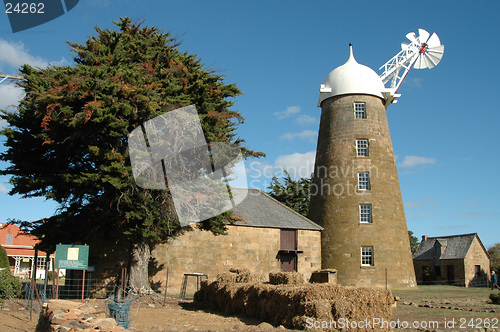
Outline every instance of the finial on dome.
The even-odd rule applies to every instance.
[[[357,62],[354,57],[353,52],[353,47],[352,43],[349,43],[350,51],[350,55],[348,61],[348,62],[351,61]]]

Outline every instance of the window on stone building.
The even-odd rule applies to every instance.
[[[358,174],[358,189],[361,190],[370,190],[370,179],[369,172],[361,172],[359,173]]]
[[[357,157],[368,157],[369,155],[369,151],[368,146],[369,148],[369,143],[367,139],[357,139],[356,141],[356,145]]]
[[[372,208],[371,204],[360,204],[360,223],[372,223]]]
[[[354,103],[354,113],[355,119],[366,119],[366,104],[364,103]]]
[[[361,247],[361,265],[364,266],[374,266],[373,252],[373,248],[372,246],[369,246],[365,247]]]
[[[481,266],[479,265],[475,265],[475,276],[480,276],[481,272]]]

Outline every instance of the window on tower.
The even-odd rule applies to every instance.
[[[358,174],[358,189],[361,190],[370,190],[370,179],[369,172],[361,172],[359,173]]]
[[[367,139],[357,139],[356,141],[356,145],[357,157],[368,157],[369,155],[369,148],[368,150],[369,143]]]
[[[373,247],[371,246],[367,246],[365,247],[361,247],[361,266],[374,266],[373,251]]]
[[[372,208],[371,204],[360,204],[360,223],[372,223]]]
[[[364,103],[354,103],[354,111],[355,119],[366,119],[366,104]]]

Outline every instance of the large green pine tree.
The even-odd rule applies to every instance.
[[[301,178],[294,181],[288,172],[284,170],[284,176],[281,183],[276,175],[274,175],[269,186],[268,187],[270,196],[299,213],[307,217],[309,213],[310,199],[310,194],[311,178]]]
[[[60,209],[52,216],[31,224],[32,232],[42,240],[40,249],[53,253],[56,243],[87,243],[98,236],[112,232],[124,233],[130,243],[130,287],[149,288],[147,268],[151,250],[154,246],[181,231],[169,191],[162,190],[147,190],[137,187],[133,179],[127,147],[127,137],[131,131],[153,117],[183,106],[194,104],[197,108],[207,142],[231,142],[241,147],[245,157],[264,155],[245,148],[235,130],[243,121],[242,115],[232,109],[234,98],[241,93],[235,84],[225,84],[222,76],[204,66],[197,56],[180,51],[175,38],[155,27],[149,28],[124,17],[115,23],[119,29],[113,30],[95,28],[97,33],[82,44],[69,43],[75,53],[73,66],[52,66],[42,69],[24,65],[20,70],[23,76],[19,84],[27,92],[14,113],[3,111],[1,116],[10,125],[1,132],[7,137],[5,152],[0,155],[0,159],[11,164],[0,173],[11,176],[11,195],[18,194],[24,197],[44,197],[60,203]],[[203,228],[219,233],[223,232],[227,213],[202,223]]]

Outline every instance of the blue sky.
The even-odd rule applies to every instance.
[[[377,69],[398,52],[407,33],[421,28],[437,33],[445,47],[445,54],[440,64],[431,70],[412,70],[401,86],[399,102],[388,107],[388,117],[408,226],[418,237],[424,235],[437,236],[477,232],[486,247],[500,242],[497,206],[499,195],[496,189],[500,184],[494,166],[500,163],[499,148],[495,145],[500,117],[495,100],[499,86],[498,46],[500,23],[496,17],[500,7],[499,2],[445,1],[421,1],[417,3],[393,1],[195,1],[82,0],[72,11],[48,23],[22,32],[12,33],[5,12],[0,12],[0,72],[14,74],[23,62],[44,67],[47,63],[72,64],[72,55],[66,41],[83,43],[88,36],[95,33],[93,26],[115,28],[111,21],[123,16],[144,19],[146,25],[170,31],[182,41],[181,49],[198,55],[206,65],[220,70],[228,82],[237,84],[244,94],[236,100],[235,109],[241,112],[247,120],[238,131],[249,147],[267,153],[267,158],[247,162],[250,187],[265,189],[273,173],[291,165],[302,171],[298,175],[307,176],[313,165],[320,112],[317,103],[319,86],[330,71],[346,62],[349,54],[348,44],[353,42],[356,60],[380,73]],[[6,177],[0,177],[0,222],[12,217],[27,220],[50,216],[57,206],[41,199],[23,199],[6,195],[10,186]],[[0,109],[16,102],[21,94],[11,83],[0,84]]]

